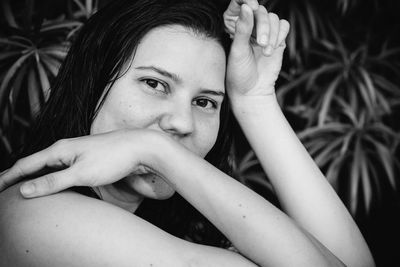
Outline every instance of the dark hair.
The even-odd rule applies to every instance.
[[[23,155],[31,154],[48,146],[60,139],[80,136],[89,134],[91,125],[101,105],[97,105],[105,92],[123,72],[123,66],[132,59],[139,42],[149,31],[157,27],[176,24],[186,27],[195,33],[215,40],[222,45],[227,55],[230,43],[229,37],[224,31],[221,6],[217,6],[210,0],[120,0],[111,2],[91,17],[80,30],[63,63],[53,84],[49,99],[37,119],[31,132],[32,137],[23,151]],[[212,226],[180,196],[176,194],[171,199],[162,201],[145,200],[136,213],[152,223],[177,236],[189,238],[196,242],[218,245],[223,238],[221,234]],[[218,137],[215,145],[206,157],[209,162],[225,172],[229,172],[228,155],[232,140],[230,127],[232,118],[227,99],[224,99],[221,111],[221,122]],[[195,238],[200,233],[201,238]]]

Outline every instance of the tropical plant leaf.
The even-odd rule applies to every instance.
[[[306,147],[310,155],[314,157],[319,151],[323,150],[326,145],[327,141],[322,138],[310,138],[310,139],[304,142],[304,144]]]
[[[375,91],[376,91],[374,84],[370,76],[367,71],[363,68],[359,68],[361,75],[364,80],[367,89],[368,89],[370,101],[374,108],[376,105],[376,95]]]
[[[82,26],[82,23],[78,21],[62,21],[64,22],[55,23],[49,22],[43,25],[42,26],[40,30],[41,33],[46,33],[51,31],[62,30],[68,30]]]
[[[352,164],[350,168],[351,173],[350,174],[350,210],[354,215],[357,209],[358,199],[359,186],[360,180],[360,167],[361,163],[362,153],[360,146],[360,139],[356,137],[356,143],[353,158]]]
[[[367,159],[364,153],[361,153],[360,164],[359,169],[360,167],[361,173],[361,182],[363,190],[364,202],[365,207],[367,212],[371,211],[370,210],[371,203],[372,199],[372,192],[371,179],[368,171],[366,159]]]
[[[55,59],[51,57],[46,55],[47,54],[42,54],[41,57],[41,61],[42,63],[45,67],[51,74],[54,78],[58,73],[58,71],[60,67],[61,63],[60,61]]]
[[[320,77],[323,73],[325,75],[341,68],[342,68],[341,64],[339,63],[334,63],[330,64],[324,64],[320,67],[319,68],[312,71],[311,75],[310,75],[306,84],[306,89],[310,88],[314,88],[317,87],[316,82],[315,84],[316,79]]]
[[[372,60],[376,60],[381,61],[393,56],[399,55],[400,53],[400,48],[390,48],[392,49],[385,48],[383,47],[380,51],[380,52],[377,57],[372,57]]]
[[[340,137],[330,142],[327,140],[326,139],[326,144],[323,150],[315,157],[315,161],[318,166],[322,167],[329,161],[333,158],[337,156],[338,147],[340,147],[340,145],[343,141],[343,138],[340,138]],[[336,152],[335,150],[336,148]]]
[[[13,111],[14,109],[15,111],[16,107],[17,100],[19,97],[19,95],[22,88],[23,82],[24,82],[28,67],[25,63],[18,72],[15,77],[9,93],[9,103]]]
[[[380,112],[379,116],[392,113],[392,105],[389,99],[385,96],[379,91],[376,92],[377,101],[378,105],[377,112]]]
[[[326,92],[323,97],[321,110],[318,116],[318,124],[319,126],[323,125],[326,121],[329,110],[330,105],[334,96],[334,93],[337,88],[338,85],[342,78],[343,77],[336,77],[330,84],[326,91]]]
[[[11,38],[7,39],[8,38],[0,38],[0,45],[8,45],[18,47],[24,48],[28,48],[31,47],[27,44],[25,44],[21,42],[12,40]]]
[[[375,73],[374,73],[372,77],[374,80],[374,81],[380,88],[381,89],[388,93],[393,95],[399,97],[400,93],[400,87],[390,81],[386,78],[379,74]]]
[[[4,17],[7,22],[7,23],[10,27],[17,28],[19,27],[17,23],[13,13],[10,6],[9,0],[3,0],[1,3],[3,13]]]
[[[37,64],[37,69],[39,77],[40,84],[41,90],[42,88],[42,93],[44,97],[45,101],[47,101],[49,95],[50,85],[49,79],[43,66],[39,60],[36,64]]]
[[[395,165],[393,161],[393,155],[387,147],[383,145],[379,142],[367,136],[366,139],[368,140],[375,146],[377,155],[377,159],[379,160],[383,167],[385,171],[389,181],[393,189],[397,189],[397,186],[394,173],[394,167]]]
[[[329,165],[327,170],[325,174],[327,179],[336,191],[338,191],[338,177],[339,173],[342,169],[343,162],[344,162],[346,158],[343,154],[343,156],[336,157]]]
[[[342,145],[340,149],[339,155],[341,156],[345,155],[348,150],[349,152],[349,145],[351,141],[355,134],[354,131],[351,131],[345,135],[343,139]]]
[[[19,51],[13,51],[11,52],[0,52],[0,61],[2,61],[16,56],[22,53]]]
[[[34,69],[33,70],[32,68],[28,74],[28,83],[29,85],[28,89],[28,93],[30,101],[29,100],[31,114],[31,118],[35,118],[39,111],[41,106],[41,99],[40,101],[41,90],[38,83]]]
[[[6,136],[4,136],[1,132],[0,134],[0,138],[1,142],[5,148],[8,154],[11,154],[13,150],[10,142]]]
[[[33,54],[33,51],[22,56],[10,67],[2,81],[0,85],[0,102],[0,110],[2,110],[3,103],[6,98],[4,97],[9,94],[8,93],[7,87],[12,79],[15,75],[18,70],[22,65],[25,61],[27,59]]]
[[[310,137],[314,137],[314,139],[316,135],[322,135],[322,134],[334,132],[339,133],[344,133],[348,131],[349,130],[349,126],[345,124],[338,122],[332,122],[325,124],[322,126],[318,126],[307,128],[297,134],[298,138],[302,140],[303,139]]]
[[[270,192],[274,192],[274,190],[272,184],[267,180],[266,176],[262,173],[252,173],[247,175],[246,174],[244,181],[245,179],[245,184],[247,184],[250,182],[256,183],[262,186],[262,187]]]
[[[55,59],[59,60],[63,60],[65,57],[67,53],[67,52],[60,49],[58,50],[49,50],[45,51],[47,56],[50,56],[54,58]]]
[[[381,122],[377,122],[367,128],[369,129],[368,130],[372,131],[379,135],[384,137],[387,136],[392,140],[396,139],[399,140],[400,138],[400,134],[396,132],[392,129],[388,127]],[[386,140],[389,144],[389,140],[387,139]]]

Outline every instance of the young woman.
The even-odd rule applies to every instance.
[[[184,0],[115,1],[94,15],[81,30],[62,67],[52,89],[51,96],[33,131],[34,140],[26,147],[25,156],[1,174],[0,199],[0,266],[345,266],[374,266],[370,252],[356,225],[335,193],[307,153],[286,121],[276,100],[273,86],[279,74],[289,24],[253,0],[232,0],[222,19],[212,1]],[[227,154],[230,142],[229,104],[270,179],[285,213],[226,174]],[[176,192],[210,221],[233,245],[239,253],[213,246],[197,244],[184,239],[188,227],[179,228],[186,219],[182,216],[157,219],[157,215],[187,211],[185,205],[175,205],[169,209],[162,205]],[[233,41],[229,51],[229,39],[224,32],[223,20]],[[84,194],[72,186],[91,188]],[[153,214],[145,221],[137,214]],[[149,204],[147,199],[164,200]],[[34,178],[22,185],[18,181]]]

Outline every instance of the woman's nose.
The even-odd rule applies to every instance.
[[[190,135],[194,130],[194,120],[193,115],[192,108],[191,104],[185,104],[185,105],[174,103],[176,104],[170,103],[166,111],[162,115],[159,122],[161,129],[167,133],[181,137]]]

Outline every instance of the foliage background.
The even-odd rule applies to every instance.
[[[277,88],[278,97],[288,119],[309,151],[352,213],[372,250],[378,266],[400,266],[398,252],[400,245],[399,159],[400,65],[400,20],[397,13],[400,9],[400,2],[393,0],[337,0],[333,1],[303,0],[272,0],[263,2],[267,7],[290,21],[292,28],[287,43],[286,59]],[[50,85],[58,70],[76,31],[88,17],[107,1],[83,0],[2,0],[0,9],[0,169],[4,169],[12,160],[12,155],[23,144],[27,129],[46,99]],[[272,189],[255,156],[239,129],[235,145],[232,151],[232,161],[235,177],[277,205]]]

